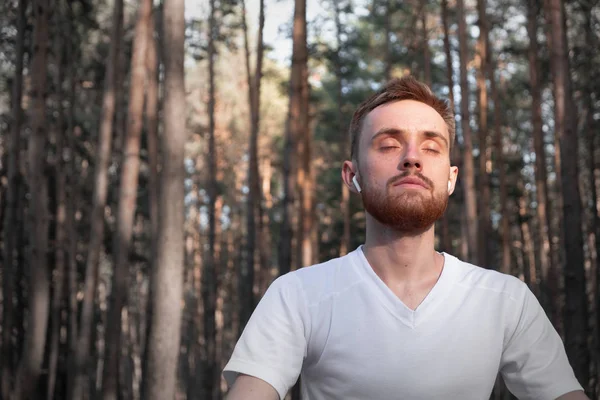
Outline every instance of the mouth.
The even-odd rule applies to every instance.
[[[405,188],[425,189],[429,189],[429,185],[428,185],[422,180],[414,176],[410,176],[399,180],[393,184],[393,186]]]

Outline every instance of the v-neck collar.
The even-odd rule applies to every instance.
[[[449,292],[453,283],[456,270],[454,263],[456,259],[446,253],[441,253],[444,257],[444,264],[440,275],[437,281],[422,302],[421,302],[414,311],[404,304],[400,299],[382,280],[375,272],[364,255],[362,244],[357,250],[359,268],[366,276],[370,282],[376,287],[374,291],[385,307],[402,322],[410,328],[414,328],[425,320],[432,312],[439,305]]]

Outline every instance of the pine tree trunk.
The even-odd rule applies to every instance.
[[[427,2],[421,2],[421,13],[420,11],[422,34],[422,41],[424,76],[425,83],[430,87],[432,83],[431,70],[431,54],[429,44],[429,32],[427,22]]]
[[[488,51],[488,24],[486,10],[486,0],[478,0],[477,5],[479,18],[478,23],[480,31],[477,46],[476,60],[478,65],[477,74],[478,103],[479,115],[479,201],[478,210],[479,214],[478,229],[478,262],[481,267],[489,268],[488,253],[487,247],[491,231],[490,208],[490,194],[489,181],[487,169],[488,159],[488,97],[486,79],[486,73],[488,70],[489,56]]]
[[[454,91],[453,66],[450,42],[448,15],[448,7],[447,0],[441,0],[441,14],[444,36],[443,40],[444,44],[444,49],[446,61],[446,69],[450,106],[453,112],[457,109],[455,108]],[[449,229],[449,217],[447,211],[442,218],[441,225],[441,233],[440,238],[442,245],[442,250],[447,252],[452,250],[452,244]],[[455,139],[451,156],[451,160],[455,160],[456,148],[459,146]],[[465,238],[463,238],[464,243]]]
[[[262,272],[258,295],[261,296],[265,293],[273,278],[272,245],[272,239],[270,223],[270,212],[273,207],[273,202],[271,192],[271,183],[273,172],[270,154],[266,154],[262,161],[261,175],[262,182],[261,186],[262,196],[264,200],[264,208],[260,207],[261,231],[261,258]]]
[[[469,100],[469,89],[467,77],[467,73],[468,53],[464,4],[463,0],[457,0],[457,8],[459,32],[460,56],[461,117],[461,124],[464,143],[463,158],[463,187],[464,191],[467,223],[468,247],[470,261],[476,263],[479,261],[478,252],[478,222],[477,205],[475,189],[475,176],[473,156],[473,147],[470,124]]]
[[[146,80],[146,54],[149,45],[148,41],[152,8],[152,0],[142,0],[139,7],[135,30],[131,63],[131,71],[127,125],[119,190],[119,199],[117,215],[117,229],[114,247],[114,270],[105,338],[106,352],[102,383],[102,396],[104,400],[117,400],[119,395],[118,378],[120,373],[119,362],[119,355],[121,347],[121,311],[126,302],[126,296],[128,288],[128,275],[129,255],[137,198],[137,194],[140,159],[139,155],[143,120],[142,118],[144,103],[144,88]]]
[[[202,398],[212,399],[215,391],[216,357],[216,334],[215,317],[217,284],[216,263],[218,259],[217,254],[217,226],[216,209],[218,193],[217,176],[216,133],[215,111],[216,103],[215,71],[216,43],[218,36],[218,29],[216,19],[217,10],[215,0],[210,0],[209,35],[208,51],[209,77],[209,92],[208,113],[209,117],[208,148],[208,195],[209,199],[208,206],[208,250],[202,273],[202,285],[204,333],[204,344],[205,348],[202,372]]]
[[[48,248],[48,188],[45,173],[46,161],[46,96],[49,8],[48,0],[37,0],[33,3],[34,19],[33,53],[31,64],[32,89],[31,100],[31,132],[28,145],[29,187],[37,193],[31,197],[29,221],[31,247],[28,266],[29,272],[28,309],[23,356],[17,373],[15,394],[17,400],[31,398],[37,389],[38,379],[41,373],[46,336],[50,297],[47,256]]]
[[[576,114],[572,94],[564,4],[562,0],[547,0],[547,9],[551,27],[551,63],[554,85],[555,107],[555,130],[560,140],[563,208],[563,228],[566,260],[564,266],[565,310],[564,314],[565,342],[566,351],[578,379],[584,388],[588,388],[589,376],[589,352],[587,344],[588,318],[582,230],[582,209],[578,177],[578,144]]]
[[[284,197],[282,203],[282,222],[279,258],[279,271],[280,275],[290,272],[292,265],[292,241],[293,233],[292,224],[295,208],[296,196],[298,192],[296,171],[298,167],[298,159],[296,155],[302,139],[303,125],[303,96],[305,72],[307,61],[306,36],[306,0],[295,0],[295,4],[293,28],[293,51],[289,98],[289,109],[286,130],[283,168],[284,190]]]
[[[48,368],[47,400],[54,400],[59,352],[61,320],[61,304],[65,293],[66,249],[66,184],[65,167],[63,157],[63,150],[65,146],[65,139],[66,133],[64,127],[63,91],[62,88],[64,77],[63,54],[63,39],[62,32],[63,18],[61,2],[57,2],[54,12],[56,30],[54,31],[55,41],[54,54],[57,73],[55,86],[56,94],[57,120],[55,128],[56,144],[55,169],[55,195],[56,200],[55,225],[55,263],[54,286],[51,309],[50,351],[49,355]]]
[[[94,174],[94,187],[93,202],[90,221],[91,229],[85,273],[84,295],[79,325],[79,330],[75,359],[75,380],[71,400],[78,400],[87,395],[89,380],[93,374],[89,356],[92,344],[91,339],[94,320],[94,306],[96,297],[100,254],[103,248],[104,226],[104,217],[108,188],[108,168],[111,157],[111,147],[113,132],[113,120],[115,112],[115,99],[119,89],[119,84],[115,78],[117,69],[122,37],[123,9],[123,0],[115,0],[113,11],[111,41],[106,69],[105,84],[102,103],[102,116],[98,140],[97,157]]]
[[[17,231],[17,220],[19,209],[19,203],[18,198],[22,184],[19,168],[22,115],[23,69],[24,37],[26,26],[26,15],[27,0],[18,0],[18,11],[17,34],[15,46],[16,55],[12,97],[12,121],[8,149],[8,170],[7,175],[8,181],[6,199],[6,209],[3,223],[4,245],[2,280],[3,309],[2,314],[2,337],[1,378],[1,388],[2,398],[8,399],[11,392],[14,367],[14,348],[12,338],[14,315],[13,291],[15,283],[14,274],[16,263],[16,259],[14,254]]]
[[[493,105],[494,103],[494,131],[496,162],[497,167],[499,171],[499,198],[501,221],[501,238],[502,258],[500,271],[507,274],[511,274],[511,261],[510,218],[509,220],[510,213],[508,205],[508,193],[504,152],[502,128],[501,104],[494,71],[492,70],[490,74],[490,86]],[[493,68],[495,64],[492,64],[490,68]]]
[[[542,126],[541,91],[539,75],[537,30],[538,32],[537,19],[540,10],[538,0],[528,0],[528,32],[530,45],[528,50],[531,93],[532,104],[531,104],[534,150],[536,155],[535,164],[536,193],[537,207],[538,233],[541,243],[538,255],[541,274],[541,302],[555,323],[557,322],[552,300],[553,296],[558,290],[556,271],[556,262],[552,258],[550,243],[552,235],[550,233],[551,226],[549,213],[550,207],[548,196],[545,147]]]

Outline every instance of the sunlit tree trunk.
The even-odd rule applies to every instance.
[[[103,247],[104,225],[104,217],[108,188],[108,168],[110,161],[113,130],[113,122],[115,111],[115,98],[118,92],[118,83],[115,78],[122,37],[123,9],[123,0],[115,0],[113,11],[111,41],[105,75],[105,83],[102,104],[102,114],[98,139],[97,156],[94,174],[94,185],[93,200],[90,222],[91,228],[85,272],[84,295],[79,323],[74,371],[76,375],[71,400],[80,400],[87,394],[90,378],[93,374],[89,356],[92,342],[91,338],[94,320],[94,304],[96,296],[100,254]]]
[[[486,0],[477,0],[478,16],[478,24],[480,31],[477,43],[476,62],[478,64],[477,73],[478,107],[479,113],[479,182],[478,197],[479,201],[478,210],[479,219],[478,224],[478,262],[482,267],[489,268],[488,253],[487,248],[491,231],[490,208],[490,193],[488,173],[488,99],[486,74],[488,71],[489,55],[488,44],[488,34],[489,30],[486,9]]]
[[[461,124],[464,143],[463,158],[463,179],[467,225],[468,243],[469,259],[473,262],[478,262],[478,222],[477,205],[475,189],[475,176],[473,156],[473,147],[470,123],[469,100],[469,89],[467,77],[468,49],[464,5],[463,0],[457,0],[457,14],[459,31],[460,61],[461,113]]]
[[[152,0],[142,0],[139,6],[135,30],[131,63],[131,72],[126,136],[124,142],[117,217],[117,229],[113,253],[114,269],[105,338],[106,348],[102,382],[102,396],[104,400],[115,400],[119,397],[118,378],[120,373],[119,362],[119,354],[121,347],[121,317],[122,309],[126,302],[130,243],[132,238],[133,224],[136,206],[140,160],[139,156],[142,128],[142,116],[144,104],[144,90],[146,78],[146,53],[148,49],[148,43],[152,5]]]
[[[296,172],[300,161],[296,155],[306,129],[306,119],[304,103],[304,95],[307,64],[306,29],[306,0],[295,0],[295,6],[293,28],[293,52],[290,85],[288,118],[286,130],[283,169],[284,189],[284,197],[282,203],[282,210],[283,214],[279,259],[279,273],[283,274],[290,271],[292,262],[292,239],[293,233],[292,224],[295,208],[296,194],[298,193]],[[299,240],[298,246],[302,244]]]
[[[538,235],[541,243],[538,256],[541,274],[541,303],[552,318],[553,322],[557,322],[552,300],[557,294],[556,262],[552,258],[552,253],[550,245],[551,236],[550,231],[551,227],[549,214],[550,206],[548,196],[545,149],[542,125],[541,92],[539,73],[537,33],[538,29],[537,20],[540,10],[538,0],[528,0],[528,32],[530,45],[528,51],[530,88],[532,101],[531,106],[534,148],[536,156],[535,163],[536,196],[537,204]]]
[[[176,391],[176,372],[178,363],[181,323],[181,305],[183,289],[184,212],[184,182],[185,178],[184,159],[184,148],[186,137],[185,119],[181,117],[181,111],[185,109],[184,52],[185,25],[183,0],[166,0],[164,4],[162,26],[164,30],[162,51],[165,69],[164,131],[160,141],[163,153],[158,206],[156,211],[158,217],[157,256],[151,279],[152,288],[150,297],[152,313],[150,335],[147,342],[148,352],[144,392],[147,399],[152,400],[173,399]],[[151,70],[152,75],[148,78],[156,83],[156,72]],[[154,66],[157,62],[149,57],[147,62]],[[149,89],[148,94],[157,98],[157,93]],[[154,135],[156,138],[156,126],[154,126]],[[157,154],[153,156],[156,164]]]
[[[13,290],[15,284],[14,275],[16,260],[14,253],[17,234],[17,217],[20,209],[18,199],[22,184],[22,179],[19,170],[21,128],[22,120],[23,65],[24,45],[24,35],[26,27],[26,15],[27,0],[19,0],[18,5],[17,35],[15,45],[15,75],[12,85],[12,120],[8,148],[8,161],[6,207],[3,224],[3,233],[4,247],[2,277],[2,307],[2,350],[0,362],[1,366],[1,391],[3,399],[8,399],[11,392],[14,367],[14,349],[12,337],[14,316]]]
[[[33,53],[31,63],[31,130],[28,146],[28,184],[35,195],[31,196],[29,221],[31,245],[28,266],[29,271],[28,310],[23,354],[17,373],[15,395],[16,400],[32,398],[41,372],[45,346],[50,297],[47,256],[48,248],[48,190],[45,170],[47,129],[46,122],[47,69],[49,9],[48,0],[37,0],[33,4],[34,18]]]
[[[521,233],[523,240],[522,244],[526,260],[523,270],[524,280],[534,294],[538,296],[538,290],[535,263],[535,254],[530,226],[530,216],[528,204],[528,194],[525,190],[523,182],[519,182],[519,187],[522,193],[519,199],[519,218]]]
[[[589,352],[587,344],[588,318],[582,230],[582,209],[578,177],[578,143],[576,118],[577,114],[573,101],[564,4],[562,0],[547,0],[547,13],[551,28],[551,67],[553,76],[555,104],[555,124],[556,134],[560,138],[563,212],[563,224],[565,252],[564,275],[565,305],[564,315],[565,347],[577,378],[584,388],[588,387],[589,371]]]

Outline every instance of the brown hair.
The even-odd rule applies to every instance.
[[[413,100],[421,102],[431,107],[440,114],[446,123],[449,135],[449,153],[451,153],[455,137],[455,124],[454,113],[447,101],[436,96],[427,85],[410,76],[405,77],[393,79],[387,83],[384,87],[364,101],[357,109],[354,114],[350,126],[349,133],[351,137],[351,158],[354,159],[358,154],[358,144],[363,122],[367,114],[379,106],[387,103],[404,100]]]

